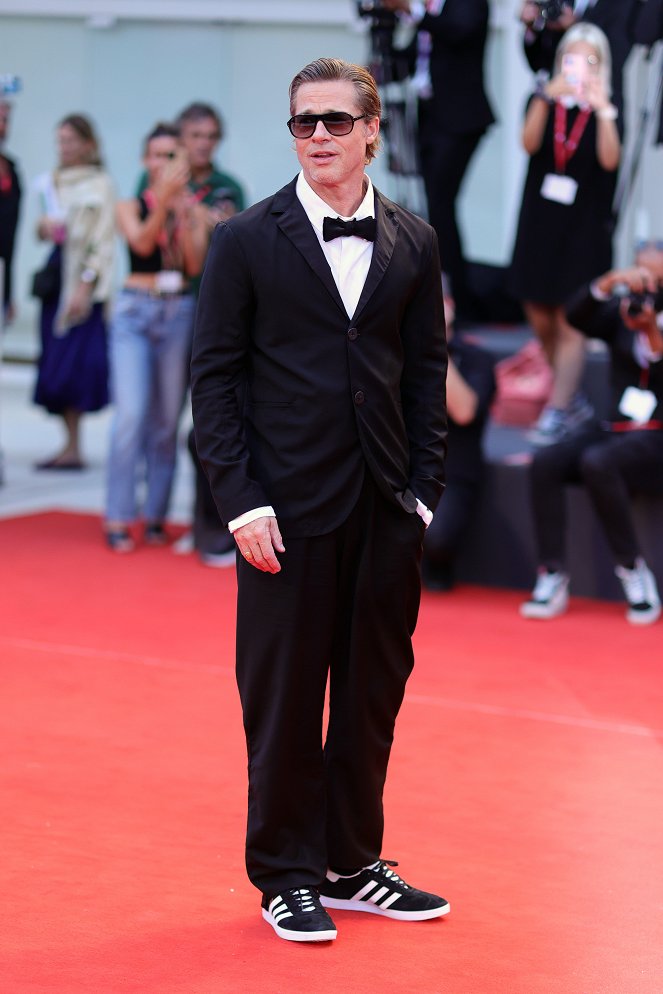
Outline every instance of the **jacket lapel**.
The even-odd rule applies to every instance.
[[[398,221],[394,205],[375,189],[375,203],[377,231],[371,263],[365,284],[352,320],[356,320],[369,301],[382,279],[393,254],[398,227]]]
[[[275,195],[272,210],[277,224],[301,254],[314,273],[321,281],[337,305],[347,318],[347,313],[330,269],[315,232],[302,205],[296,195],[295,189],[296,183],[295,179]]]

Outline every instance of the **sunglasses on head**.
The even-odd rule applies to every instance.
[[[330,135],[335,136],[343,136],[352,132],[355,122],[368,116],[364,114],[353,117],[350,113],[340,112],[329,112],[322,114],[302,114],[293,116],[288,120],[287,125],[292,135],[296,138],[310,138],[314,133],[320,120]]]

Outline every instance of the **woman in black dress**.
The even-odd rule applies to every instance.
[[[612,255],[612,200],[621,151],[616,109],[610,102],[610,51],[605,34],[593,24],[577,24],[566,33],[558,48],[553,78],[530,98],[523,133],[523,144],[530,157],[510,275],[511,291],[522,302],[528,321],[539,338],[555,373],[552,395],[531,436],[539,445],[555,442],[592,413],[577,393],[584,362],[584,338],[567,322],[563,305],[574,290],[610,268]]]

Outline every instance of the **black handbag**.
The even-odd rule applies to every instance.
[[[49,257],[44,267],[34,273],[32,280],[31,295],[44,302],[54,301],[60,295],[61,283],[60,250],[56,249]]]

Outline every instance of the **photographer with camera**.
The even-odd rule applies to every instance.
[[[144,507],[145,541],[156,546],[168,541],[164,527],[175,470],[177,429],[186,387],[195,305],[192,282],[201,272],[208,244],[207,211],[189,191],[190,165],[176,126],[159,122],[145,139],[144,158],[148,186],[138,197],[117,204],[117,222],[129,248],[130,270],[117,301],[110,329],[111,383],[115,407],[109,456],[105,533],[108,546],[115,552],[131,552],[135,543],[130,528],[136,517],[136,495],[139,471],[144,460],[147,489]]]
[[[578,292],[567,308],[568,320],[588,337],[604,339],[611,353],[611,409],[609,422],[592,421],[571,437],[536,453],[531,467],[531,496],[540,566],[538,579],[530,599],[520,607],[525,618],[550,619],[566,611],[570,578],[564,568],[565,484],[584,483],[609,543],[628,606],[627,619],[631,624],[651,624],[660,616],[661,606],[655,579],[643,558],[633,524],[631,497],[634,492],[663,495],[663,249],[660,243],[645,246],[637,254],[634,268],[609,271]]]
[[[612,88],[614,103],[623,117],[623,68],[634,41],[634,24],[640,4],[638,0],[525,0],[521,6],[520,19],[526,26],[524,37],[524,53],[533,72],[548,74],[552,72],[559,43],[564,33],[575,24],[581,22],[594,24],[603,30],[608,39],[612,55]]]
[[[417,25],[417,35],[411,54],[413,81],[419,93],[418,141],[421,171],[425,188],[429,220],[438,235],[442,265],[450,280],[459,321],[473,316],[473,304],[456,213],[456,203],[466,171],[483,135],[495,119],[485,92],[484,79],[484,57],[489,17],[489,0],[387,0],[382,0],[382,7],[410,17]]]

